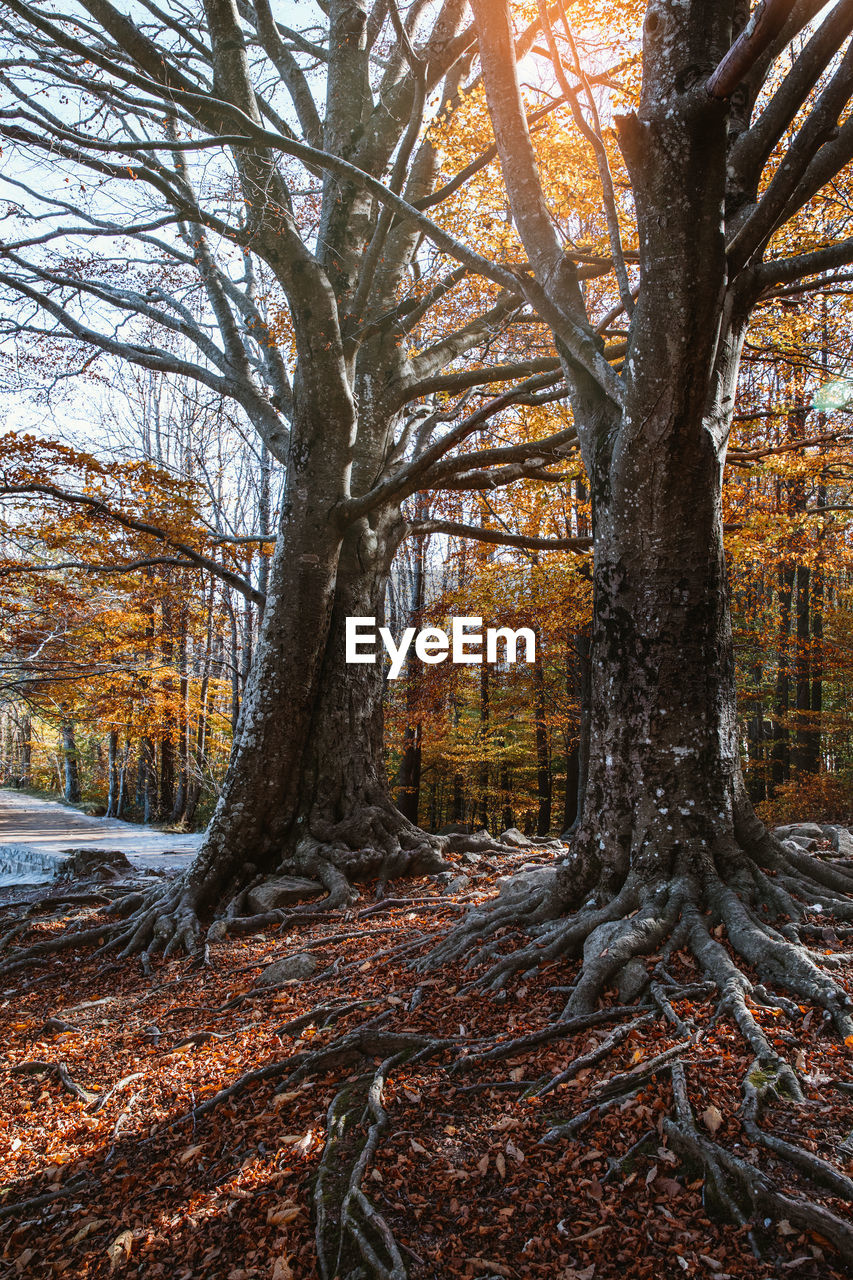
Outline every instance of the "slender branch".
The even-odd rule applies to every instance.
[[[584,73],[563,0],[558,0],[561,19],[574,64],[574,71],[583,86],[592,120],[591,126],[586,120],[580,107],[577,93],[572,90],[564,71],[544,0],[538,0],[539,12],[556,76],[577,127],[590,144],[598,172],[614,268],[623,307],[629,316],[633,313],[633,299],[624,255],[613,183],[607,152],[602,136],[599,116],[591,86]]]
[[[520,397],[549,385],[559,377],[559,373],[537,375],[527,379],[516,387],[494,398],[472,414],[462,420],[443,437],[425,449],[408,464],[391,476],[385,478],[364,494],[340,503],[338,509],[342,519],[349,521],[357,519],[379,505],[401,495],[407,496],[417,490],[422,478],[447,452],[483,426],[494,415],[514,403]]]
[[[853,28],[853,0],[840,0],[811,38],[752,127],[742,134],[733,148],[728,162],[730,170],[740,185],[755,184],[768,158],[820,77],[822,73]]]
[[[837,69],[787,150],[761,199],[730,243],[727,250],[732,273],[739,271],[766,242],[776,228],[786,220],[788,206],[802,180],[806,177],[810,165],[826,143],[838,137],[838,118],[853,93],[853,46],[849,46]]]
[[[445,520],[425,520],[410,521],[408,528],[409,534],[439,533],[483,542],[491,544],[512,547],[522,550],[557,550],[584,553],[592,547],[592,538],[553,538],[529,536],[479,527]]]
[[[559,376],[562,367],[557,357],[544,357],[526,361],[477,369],[471,369],[439,375],[410,384],[404,389],[407,402],[438,392],[454,392],[477,386],[483,386],[538,374],[553,373]]]
[[[206,570],[231,586],[254,603],[262,605],[266,598],[237,574],[183,542],[173,538],[162,529],[146,521],[126,515],[110,507],[102,500],[90,495],[64,489],[55,485],[34,483],[14,484],[0,482],[0,497],[25,496],[38,494],[71,504],[87,507],[98,517],[111,521],[126,529],[155,538],[179,553],[188,561]]]

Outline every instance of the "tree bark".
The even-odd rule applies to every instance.
[[[545,837],[550,832],[552,799],[551,754],[545,706],[545,685],[541,654],[541,638],[537,632],[537,640],[533,671],[534,693],[534,730],[537,772],[537,812],[536,835]]]
[[[735,293],[724,304],[726,271],[723,219],[725,179],[725,120],[709,102],[693,105],[686,94],[664,110],[660,83],[645,97],[639,116],[621,120],[620,140],[634,187],[645,279],[632,325],[623,402],[606,447],[589,434],[581,440],[593,507],[594,577],[589,775],[573,863],[557,872],[563,896],[573,903],[592,886],[601,901],[618,893],[629,880],[651,890],[736,848],[736,826],[747,802],[740,773],[732,639],[722,528],[722,474],[745,322]],[[667,81],[673,70],[655,43],[646,79]]]
[[[118,817],[119,770],[118,765],[118,733],[117,729],[111,729],[108,738],[108,756],[107,760],[108,790],[106,809],[106,817]]]
[[[790,733],[788,724],[790,693],[790,675],[789,652],[790,624],[794,577],[793,566],[781,566],[779,573],[778,604],[779,616],[777,650],[777,669],[774,698],[773,742],[772,753],[771,782],[773,790],[788,780],[790,769]]]
[[[64,798],[69,803],[79,803],[81,799],[79,768],[79,756],[75,736],[73,723],[67,719],[62,721],[61,728],[61,735],[63,758],[64,786]]]

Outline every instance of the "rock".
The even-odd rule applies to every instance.
[[[472,830],[471,824],[459,822],[448,824],[438,830],[435,834],[439,836],[447,836],[471,834]]]
[[[790,836],[792,829],[790,825],[781,825],[772,829],[772,834],[781,841],[783,841]]]
[[[834,828],[831,838],[832,848],[842,857],[849,858],[853,858],[853,835],[846,829],[842,827]]]
[[[448,849],[452,852],[460,853],[494,851],[495,842],[489,833],[484,827],[474,832],[466,833],[452,834],[446,837]]]
[[[804,837],[795,833],[788,838],[789,843],[797,845],[801,850],[810,851],[816,848],[817,844],[817,839],[810,837]]]
[[[471,883],[471,877],[464,873],[452,876],[442,889],[442,894],[446,895],[454,893],[461,892],[469,887]]]
[[[323,886],[316,881],[304,878],[287,876],[266,880],[247,892],[247,905],[251,914],[261,914],[285,907],[298,902],[314,898],[324,893]]]
[[[789,829],[791,837],[821,840],[825,837],[822,829],[817,823],[797,823],[791,825]]]
[[[513,827],[506,830],[498,836],[498,842],[516,848],[530,848],[533,842],[521,832],[518,828]]]
[[[557,869],[553,867],[547,867],[539,869],[523,872],[503,878],[498,881],[500,899],[507,901],[522,899],[532,894],[554,894],[556,890]]]
[[[802,843],[792,837],[789,837],[782,840],[783,847],[785,847],[790,853],[801,854],[805,851]]]
[[[481,853],[466,851],[461,856],[463,861],[467,864],[474,866],[480,862],[483,856]]]
[[[78,877],[84,877],[97,875],[105,879],[132,868],[126,856],[121,851],[96,848],[82,848],[72,851],[62,866],[62,874]]]
[[[265,968],[255,981],[253,986],[274,986],[289,981],[303,981],[312,976],[317,968],[317,961],[311,953],[298,953],[275,961]]]
[[[626,963],[618,972],[616,976],[616,988],[621,1003],[630,1004],[638,997],[649,983],[649,975],[645,965],[640,959],[636,958]]]

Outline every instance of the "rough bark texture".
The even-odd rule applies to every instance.
[[[685,946],[719,995],[719,1014],[733,1021],[752,1049],[763,1078],[774,1078],[794,1101],[802,1097],[793,1068],[766,1037],[749,1008],[750,1001],[786,1002],[767,994],[763,982],[822,1008],[842,1039],[853,1045],[853,1003],[823,957],[809,948],[813,905],[843,921],[853,918],[853,873],[774,841],[757,819],[744,789],[739,760],[732,639],[722,533],[721,486],[742,341],[757,290],[748,270],[730,280],[727,259],[727,214],[741,230],[757,191],[728,189],[730,136],[726,104],[710,96],[705,82],[733,38],[732,7],[662,0],[647,6],[640,111],[618,122],[638,220],[641,284],[631,323],[619,396],[590,389],[589,369],[564,359],[594,511],[594,604],[589,769],[583,815],[571,852],[558,866],[508,882],[497,899],[473,911],[426,962],[427,967],[466,956],[470,964],[490,962],[477,981],[498,990],[515,975],[564,953],[584,955],[564,1016],[588,1014],[607,988],[630,978],[636,992],[648,988],[650,977],[641,958]],[[474,0],[483,55],[484,80],[514,214],[532,264],[568,323],[584,324],[575,289],[536,192],[534,159],[513,96],[508,23],[502,25],[495,6]],[[676,1088],[677,1119],[666,1123],[671,1142],[697,1155],[742,1223],[743,1170],[715,1145],[697,1139],[691,1111]],[[535,941],[507,952],[499,940],[505,929],[522,926]],[[651,984],[652,999],[672,1022],[680,1020]],[[757,1205],[767,1189],[747,1180],[746,1192]],[[850,1240],[840,1231],[832,1240],[850,1256]]]

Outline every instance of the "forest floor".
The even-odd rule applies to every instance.
[[[431,948],[469,904],[494,893],[499,876],[541,857],[515,852],[458,863],[469,882],[431,877],[394,886],[395,897],[377,903],[366,893],[348,914],[211,945],[207,967],[179,958],[149,966],[67,951],[0,979],[0,1276],[143,1277],[147,1280],[309,1280],[318,1275],[313,1190],[327,1137],[329,1105],[347,1079],[353,1086],[379,1062],[369,1054],[372,1031],[423,1033],[449,1043],[428,1060],[411,1059],[389,1069],[381,1098],[387,1122],[361,1184],[396,1238],[410,1280],[544,1277],[551,1280],[640,1280],[683,1276],[834,1279],[846,1273],[825,1241],[780,1219],[736,1227],[708,1216],[702,1172],[684,1165],[660,1135],[673,1100],[668,1060],[654,1064],[679,1039],[672,1026],[651,1013],[605,1011],[619,1002],[612,991],[596,1025],[575,1033],[554,1028],[578,964],[563,960],[523,976],[499,999],[484,997],[461,967],[421,975],[409,965]],[[752,1146],[739,1121],[740,1085],[751,1057],[732,1024],[715,1018],[712,992],[675,1002],[696,1033],[680,1048],[692,1107],[703,1132],[766,1172],[789,1195],[804,1193],[797,1170]],[[753,1014],[801,1075],[807,1102],[794,1113],[780,1101],[768,1107],[764,1127],[838,1163],[853,1125],[849,1056],[818,1015],[804,1008],[795,1035],[774,1032],[775,1010],[756,1006]],[[53,902],[32,916],[27,941],[50,937],[72,918],[92,921],[98,902]],[[256,981],[271,962],[300,953],[317,961],[312,975],[265,987]],[[357,1031],[368,1054],[305,1058]],[[691,959],[680,952],[669,968],[686,983],[699,981]],[[542,1143],[549,1130],[589,1111],[570,1137]],[[20,903],[0,903],[0,933],[22,920]],[[597,1062],[596,1048],[623,1025],[626,1036]],[[566,1070],[570,1077],[538,1099],[530,1090]],[[849,1204],[818,1192],[820,1202],[846,1218]],[[615,1076],[629,1071],[615,1102],[603,1100]],[[268,1073],[216,1099],[250,1070]]]

